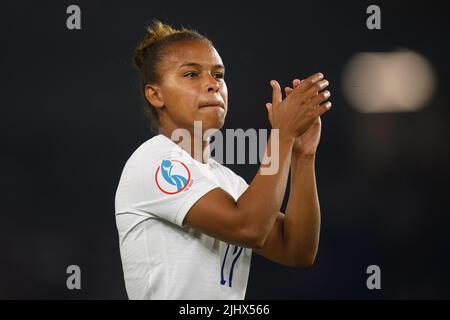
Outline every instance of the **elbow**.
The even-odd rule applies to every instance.
[[[256,249],[261,249],[264,245],[269,235],[270,230],[264,226],[259,226],[255,223],[253,221],[249,221],[249,219],[245,219],[245,221],[241,221],[236,229],[236,230],[240,230],[236,233],[240,235],[241,243],[245,246],[249,248]]]
[[[241,230],[241,239],[243,239],[242,243],[247,247],[249,248],[256,249],[261,249],[264,245],[268,236],[268,235],[255,228],[245,228]]]
[[[249,231],[247,234],[247,239],[248,247],[252,248],[253,249],[260,249],[263,247],[267,237],[267,235],[263,234],[260,233],[262,232],[253,231]]]
[[[309,256],[305,257],[297,262],[295,266],[296,267],[309,268],[313,266],[315,262],[315,255],[313,256]]]
[[[310,268],[310,267],[314,266],[315,261],[316,259],[316,255],[317,251],[315,251],[311,253],[305,253],[300,255],[289,261],[288,265],[292,267]]]

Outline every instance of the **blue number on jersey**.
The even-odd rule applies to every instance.
[[[233,273],[235,265],[241,254],[243,250],[243,247],[238,246],[234,246],[233,254],[234,258],[231,265],[229,275],[228,283],[229,287],[233,287],[232,286]],[[221,270],[221,285],[225,285],[226,281],[224,275],[224,271],[227,257],[230,245],[231,244],[227,244],[227,246],[222,263]]]

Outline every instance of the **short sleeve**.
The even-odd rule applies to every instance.
[[[229,191],[233,196],[236,200],[246,191],[249,186],[245,179],[240,176],[228,167],[218,164],[222,169],[223,174],[229,182],[229,186],[230,190]]]
[[[239,197],[245,192],[249,185],[248,184],[241,176],[237,175],[236,174],[237,183],[237,187],[238,191],[237,192]]]
[[[143,215],[152,215],[168,221],[182,227],[186,214],[190,209],[200,198],[213,189],[219,187],[208,176],[204,169],[189,155],[181,149],[158,154],[157,150],[150,149],[146,150],[136,157],[130,185],[130,189],[128,194],[130,211]]]

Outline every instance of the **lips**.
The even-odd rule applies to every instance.
[[[222,107],[220,108],[224,109],[224,104],[220,101],[209,101],[211,102],[207,102],[200,105],[200,108],[207,107]]]

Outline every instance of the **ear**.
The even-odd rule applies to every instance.
[[[161,90],[157,85],[147,84],[144,90],[146,98],[151,104],[153,106],[156,108],[160,108],[164,107],[164,103],[162,95]]]

